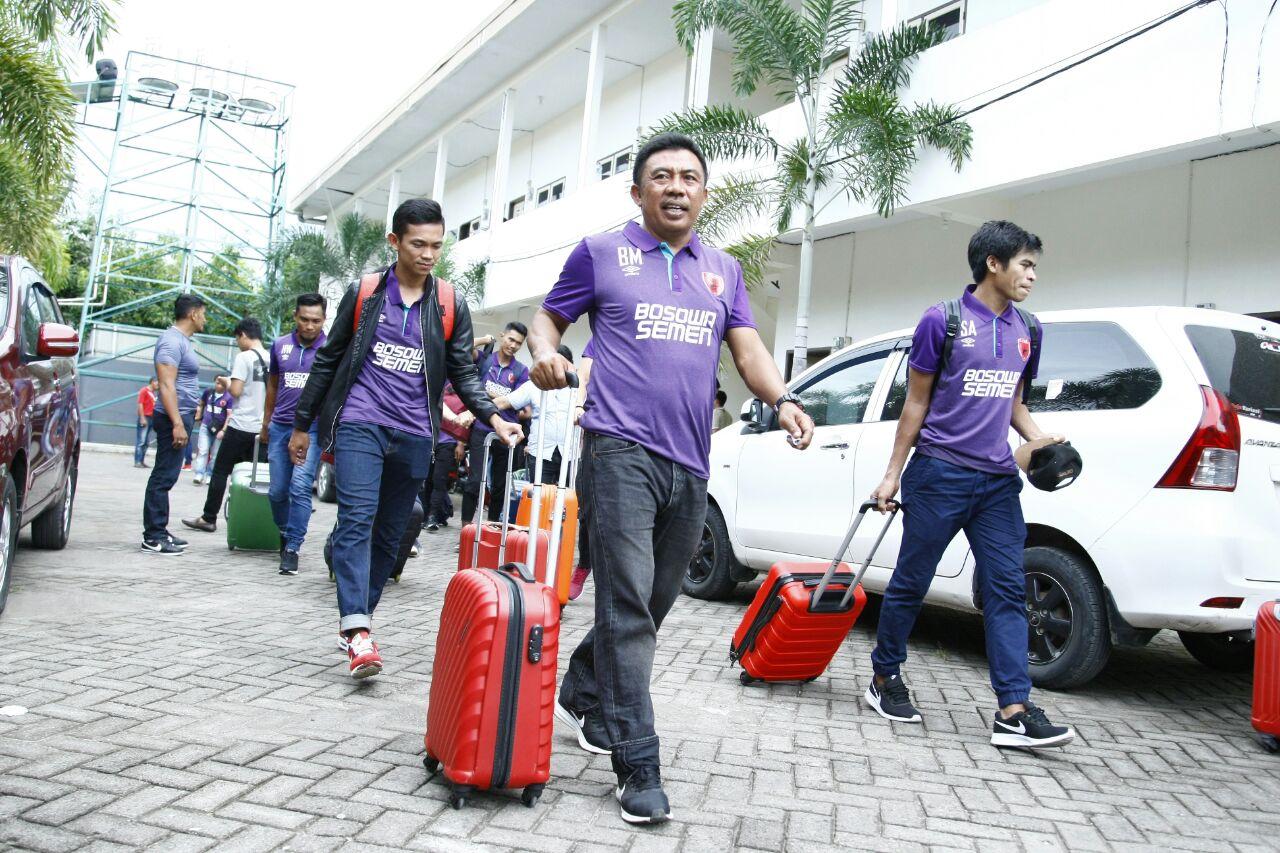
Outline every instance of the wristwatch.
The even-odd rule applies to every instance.
[[[773,407],[776,413],[784,403],[792,403],[804,411],[804,406],[800,398],[795,394],[788,392],[781,396],[774,404]]]

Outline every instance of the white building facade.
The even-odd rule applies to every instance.
[[[927,152],[916,166],[905,205],[889,220],[842,196],[826,206],[819,222],[809,333],[810,362],[849,340],[913,324],[925,306],[957,294],[968,277],[965,247],[977,223],[1007,218],[1040,235],[1046,246],[1030,310],[1160,304],[1203,305],[1280,320],[1280,23],[1262,0],[1225,0],[1198,4],[1177,0],[868,0],[863,7],[868,32],[928,18],[949,27],[955,37],[921,56],[906,100],[951,102],[972,112],[973,157],[958,174],[937,153]],[[531,319],[572,248],[584,235],[619,227],[638,213],[628,195],[635,141],[664,116],[689,106],[730,102],[760,115],[781,139],[800,136],[799,111],[762,93],[744,101],[731,93],[732,42],[722,33],[707,33],[690,58],[675,41],[670,0],[515,0],[492,17],[302,190],[290,207],[304,220],[334,223],[349,210],[386,218],[405,197],[429,196],[443,204],[459,268],[486,263],[485,303],[474,312],[479,330]],[[767,283],[751,296],[760,332],[785,370],[794,333],[799,235],[785,235],[773,256]],[[721,374],[733,408],[749,396],[730,368]],[[566,338],[577,353],[588,337],[584,322]],[[712,182],[729,167],[712,163]]]

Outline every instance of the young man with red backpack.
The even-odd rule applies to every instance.
[[[522,437],[519,427],[502,419],[484,391],[471,357],[472,325],[466,300],[457,298],[452,286],[431,274],[444,242],[444,217],[437,201],[413,198],[396,208],[387,241],[398,257],[394,266],[352,284],[342,298],[325,344],[316,355],[295,412],[288,452],[297,465],[305,462],[310,442],[309,429],[316,422],[320,447],[334,456],[338,502],[338,522],[333,535],[333,562],[340,616],[340,647],[347,651],[351,675],[358,680],[378,674],[384,666],[377,646],[371,638],[372,616],[392,570],[414,501],[429,473],[440,424],[442,394],[447,379],[476,418],[490,423],[501,439],[513,445]]]

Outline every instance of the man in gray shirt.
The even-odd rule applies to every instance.
[[[194,414],[199,402],[198,361],[191,339],[194,334],[203,330],[206,322],[205,302],[195,294],[183,293],[174,302],[174,325],[162,332],[157,341],[153,356],[156,375],[159,381],[158,402],[152,416],[152,425],[157,441],[156,459],[146,487],[143,514],[144,529],[141,550],[162,555],[180,555],[188,543],[174,537],[167,529],[169,517],[169,492],[180,476],[185,449],[194,425]]]

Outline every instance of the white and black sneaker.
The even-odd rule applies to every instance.
[[[869,706],[884,718],[892,721],[920,723],[923,718],[911,703],[908,689],[900,674],[894,674],[879,685],[873,675],[865,694],[865,700]]]
[[[1054,725],[1048,719],[1044,711],[1027,701],[1024,709],[1006,720],[997,709],[994,717],[991,743],[996,746],[1009,747],[1041,748],[1062,746],[1074,739],[1074,733],[1072,727]]]
[[[569,709],[557,699],[554,712],[555,718],[570,727],[581,748],[591,753],[601,755],[611,755],[611,748],[605,727],[597,712],[582,714]]]
[[[668,799],[662,787],[659,766],[646,764],[630,770],[625,779],[619,771],[619,783],[615,791],[615,795],[620,805],[621,818],[629,824],[659,824],[671,820],[672,815]]]
[[[174,556],[184,554],[184,549],[173,544],[168,538],[164,539],[150,540],[144,539],[141,544],[140,549],[143,551],[166,556]]]

